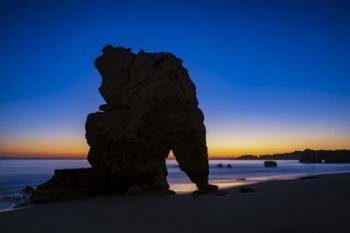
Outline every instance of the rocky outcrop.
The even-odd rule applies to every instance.
[[[185,171],[191,180],[200,186],[207,185],[208,181],[208,163],[203,112],[198,107],[198,101],[196,97],[196,88],[182,64],[182,60],[169,53],[147,53],[142,50],[136,54],[129,49],[118,47],[106,46],[103,50],[103,55],[97,58],[95,64],[102,78],[102,84],[99,91],[107,103],[99,107],[102,111],[88,115],[86,126],[86,137],[90,148],[88,159],[92,166],[105,169],[114,175],[125,178],[129,185],[147,185],[154,189],[168,189],[166,178],[167,173],[165,161],[171,149],[178,161],[181,169]]]
[[[113,191],[113,187],[118,187],[112,185],[112,180],[108,173],[104,171],[90,168],[83,168],[79,169],[68,169],[56,170],[54,176],[49,180],[45,183],[40,185],[34,192],[31,197],[31,201],[35,203],[59,201],[78,198],[82,198],[96,195],[109,193]]]
[[[166,179],[167,171],[165,160],[172,149],[180,167],[197,186],[202,191],[216,191],[217,187],[208,184],[208,159],[206,141],[206,132],[203,113],[198,107],[198,101],[196,97],[196,88],[182,64],[182,60],[169,53],[162,52],[156,53],[147,53],[142,50],[136,53],[122,47],[105,46],[103,50],[103,54],[96,59],[95,65],[102,77],[102,82],[99,90],[106,103],[100,106],[100,111],[88,115],[86,123],[86,138],[90,148],[87,159],[93,168],[82,171],[59,171],[52,180],[40,187],[33,195],[33,202],[42,198],[37,198],[41,190],[49,196],[57,196],[59,192],[67,188],[67,192],[73,192],[72,187],[78,187],[77,198],[86,191],[86,196],[97,194],[93,189],[106,190],[117,190],[126,191],[130,187],[136,190],[135,186],[149,190],[167,190],[169,186]],[[99,182],[79,185],[80,176],[88,176],[84,179],[99,180]],[[68,179],[69,174],[74,177],[72,184]],[[96,171],[103,171],[103,176],[99,173],[95,176]],[[113,180],[115,184],[108,181],[106,185],[106,180]],[[115,186],[112,188],[104,188],[111,185]]]

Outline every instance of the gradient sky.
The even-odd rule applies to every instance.
[[[84,136],[84,125],[87,113],[96,112],[103,101],[98,92],[100,77],[93,65],[95,57],[99,55],[101,47],[106,44],[129,47],[136,51],[142,48],[148,51],[166,50],[182,58],[197,88],[200,105],[206,117],[208,148],[211,155],[223,156],[253,153],[260,154],[299,150],[307,148],[320,149],[333,149],[350,148],[350,1],[297,1],[285,0],[199,1],[125,1],[20,1],[12,0],[0,2],[1,43],[0,64],[0,156],[38,155],[45,156],[85,156],[88,149]]]

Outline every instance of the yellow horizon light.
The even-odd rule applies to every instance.
[[[307,148],[316,149],[341,149],[350,148],[350,137],[338,136],[333,135],[332,137],[322,135],[310,136],[304,133],[296,135],[290,134],[286,134],[282,136],[275,134],[266,135],[265,137],[255,134],[241,134],[237,131],[237,135],[230,134],[224,133],[213,135],[208,135],[207,143],[209,156],[211,158],[216,158],[220,157],[233,158],[242,155],[252,154],[258,155],[291,152],[297,150],[303,150]],[[0,138],[0,157],[32,157],[79,158],[86,158],[89,148],[84,137],[78,134],[67,134],[69,136],[52,135],[25,137]]]

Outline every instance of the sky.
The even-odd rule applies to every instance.
[[[285,152],[306,149],[350,149],[350,1],[279,0],[205,1],[61,1],[4,1],[0,3],[1,42],[0,47],[0,156],[44,156],[85,157],[88,150],[84,126],[87,114],[98,111],[98,106],[104,103],[98,91],[101,79],[93,64],[96,57],[100,55],[102,46],[109,44],[131,48],[136,52],[142,48],[148,51],[168,51],[183,59],[184,64],[196,86],[200,107],[205,115],[209,156],[232,156],[246,154],[261,154]]]

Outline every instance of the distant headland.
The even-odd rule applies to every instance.
[[[306,149],[303,151],[296,151],[287,153],[271,154],[258,156],[254,155],[245,155],[237,157],[237,159],[242,160],[254,160],[258,159],[263,160],[272,160],[270,159],[277,160],[298,160],[302,163],[350,163],[350,150],[342,149],[344,150],[316,150]]]

